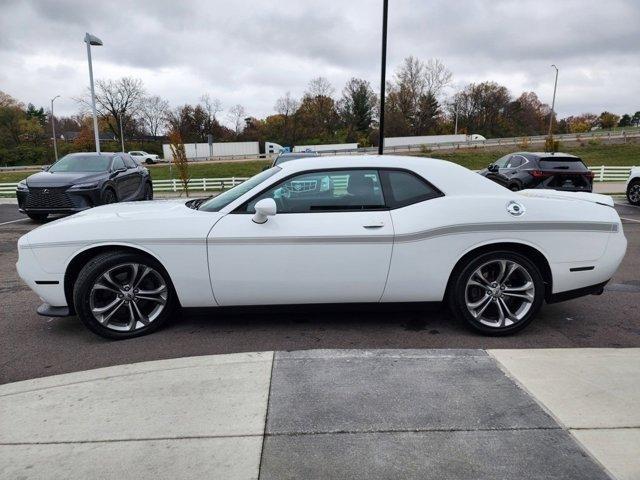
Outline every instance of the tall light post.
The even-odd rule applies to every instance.
[[[378,154],[383,156],[384,146],[384,126],[385,104],[386,65],[387,35],[388,2],[388,0],[383,0],[383,14],[382,37],[381,68],[380,100],[380,110],[379,133],[379,141]]]
[[[90,86],[92,101],[94,132],[96,148],[96,152],[100,154],[100,146],[98,125],[97,116],[93,75],[91,53],[91,46],[102,46],[103,44],[101,40],[93,35],[86,33],[84,40],[87,46],[87,54],[89,70]]]
[[[455,120],[454,135],[457,135],[458,133],[458,105],[457,103],[454,105],[455,109]]]
[[[119,120],[120,126],[121,145],[123,154],[125,151],[124,141],[123,130],[123,119],[124,113],[125,112],[121,111]]]
[[[57,142],[55,128],[54,106],[54,102],[58,97],[59,99],[60,95],[56,95],[55,97],[51,99],[51,119],[52,131],[54,150],[55,158],[56,162],[58,159]]]
[[[553,136],[552,135],[552,126],[554,114],[555,102],[557,86],[559,68],[555,65],[551,65],[556,71],[554,87],[553,95],[551,112],[549,124],[549,137]]]

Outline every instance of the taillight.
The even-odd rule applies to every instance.
[[[585,173],[586,177],[590,179],[594,179],[595,177],[595,173],[593,171],[589,171]]]
[[[539,170],[532,170],[528,172],[535,178],[541,178],[545,176],[545,174],[543,171]]]

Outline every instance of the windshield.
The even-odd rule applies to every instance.
[[[261,183],[281,170],[279,167],[273,167],[254,176],[242,183],[212,198],[201,205],[198,209],[202,211],[217,212],[249,191]]]
[[[111,161],[111,157],[102,155],[92,154],[94,155],[67,155],[51,166],[48,171],[53,173],[58,172],[104,172],[108,171]]]

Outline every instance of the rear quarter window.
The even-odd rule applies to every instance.
[[[386,201],[388,208],[398,208],[442,196],[443,194],[436,188],[420,177],[410,172],[396,170],[381,170],[383,184],[385,191]]]

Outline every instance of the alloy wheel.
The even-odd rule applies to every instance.
[[[640,182],[633,184],[629,189],[628,194],[628,198],[630,202],[636,204],[640,203]]]
[[[133,331],[141,329],[152,323],[162,312],[167,304],[169,292],[166,282],[161,274],[154,269],[146,265],[138,263],[123,263],[107,270],[98,277],[91,288],[89,296],[89,304],[90,310],[95,319],[103,326],[112,330],[121,331]]]
[[[520,321],[528,314],[532,307],[535,299],[535,284],[528,270],[516,261],[504,259],[495,259],[481,265],[472,273],[467,281],[465,289],[465,300],[467,309],[475,320],[486,326],[496,328],[510,327]]]

